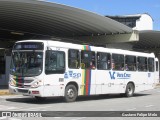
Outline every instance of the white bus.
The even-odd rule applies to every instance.
[[[33,96],[37,99],[56,96],[63,96],[67,102],[71,102],[76,100],[77,96],[86,95],[86,96],[91,95],[103,94],[120,93],[125,95],[130,98],[134,93],[154,88],[155,83],[159,78],[159,68],[158,61],[153,53],[146,53],[136,52],[118,49],[114,49],[75,44],[62,42],[46,40],[25,40],[23,41],[16,42],[13,48],[12,53],[11,65],[10,72],[9,89],[11,93]]]

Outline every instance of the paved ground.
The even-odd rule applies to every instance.
[[[157,89],[142,92],[138,94],[137,93],[134,97],[128,98],[122,97],[119,95],[103,95],[99,96],[83,97],[78,98],[76,102],[71,103],[67,103],[63,102],[62,98],[50,98],[42,102],[37,101],[33,98],[29,97],[16,95],[12,95],[0,96],[0,111],[108,111],[107,114],[110,115],[117,115],[113,112],[116,111],[160,111],[160,88],[155,88]],[[93,112],[89,113],[89,112],[84,113],[80,112],[75,113],[69,112],[70,113],[64,112],[57,112],[59,113],[54,113],[54,115],[58,115],[51,118],[40,118],[43,120],[51,119],[58,120],[86,120],[98,120],[109,119],[114,120],[116,119],[113,117],[104,117],[106,118],[100,117],[85,117],[87,116],[79,117],[80,116],[86,114],[86,113],[92,116],[101,116],[106,115],[106,113],[100,112]],[[1,117],[0,119],[17,120],[28,120],[28,118],[11,118]],[[142,117],[137,119],[140,120],[151,120],[160,119],[160,116],[159,118],[155,117],[147,118],[142,118]],[[76,114],[80,115],[77,117],[61,117],[63,116],[74,115]],[[119,117],[115,117],[119,120],[124,120],[129,118]],[[53,113],[45,113],[49,116],[53,116]],[[35,120],[35,118],[31,118],[29,119]],[[136,119],[138,118],[130,118],[132,120],[132,119]]]

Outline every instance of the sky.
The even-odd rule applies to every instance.
[[[148,13],[153,19],[154,20],[153,27],[154,30],[160,30],[160,0],[45,0],[51,2],[58,3],[74,7],[78,8],[99,14],[104,16],[105,15],[120,15],[137,14]]]

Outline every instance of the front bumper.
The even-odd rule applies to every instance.
[[[43,86],[41,86],[37,88],[22,88],[16,87],[9,85],[9,92],[13,94],[17,94],[31,96],[38,96],[43,97]]]

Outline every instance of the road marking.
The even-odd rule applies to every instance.
[[[0,106],[0,110],[9,110],[18,109],[18,107],[9,106],[1,105]]]
[[[63,117],[61,117],[54,117],[52,118],[59,119]]]
[[[76,120],[85,119],[87,117],[83,117],[79,118],[71,119],[72,120]]]
[[[7,109],[7,110],[18,109],[17,107],[10,107],[8,108]]]
[[[129,108],[131,109],[127,109],[127,111],[135,110],[137,108]]]
[[[40,110],[43,111],[49,111],[47,110]]]
[[[8,96],[0,96],[0,98],[4,99],[13,98],[32,98],[30,96],[26,96],[18,95],[10,95]]]
[[[148,106],[144,106],[148,108],[149,107],[153,107],[155,105],[146,105]]]
[[[23,120],[21,119],[8,117],[0,117],[0,120]]]
[[[41,107],[31,108],[27,108],[27,110],[35,110],[40,109],[42,111],[41,109],[45,109],[46,110],[45,108],[49,108],[54,106],[43,106],[45,107]],[[20,110],[26,110],[26,108],[20,108],[22,109],[17,109]]]
[[[42,107],[37,107],[31,108],[27,108],[28,112],[30,110],[35,110],[40,109],[52,107],[53,106],[46,106]],[[26,110],[26,108],[19,108],[21,109],[17,109],[20,110]],[[43,110],[45,111],[46,109]],[[42,111],[42,110],[41,109],[41,111]]]
[[[6,117],[0,117],[0,120],[6,120],[8,118]]]
[[[10,118],[7,120],[21,120],[23,119],[14,118]]]
[[[21,119],[9,117],[0,117],[0,120],[23,120]]]

